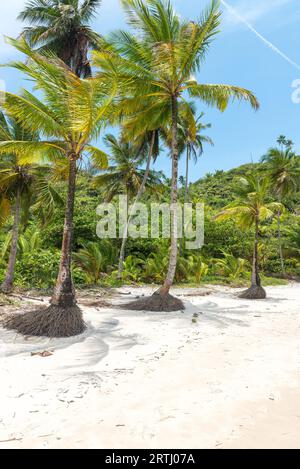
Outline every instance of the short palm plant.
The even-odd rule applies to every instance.
[[[240,278],[245,274],[248,264],[246,259],[238,258],[231,254],[223,250],[221,251],[223,258],[213,259],[213,264],[221,274],[223,276],[227,278],[232,281],[234,281]]]
[[[128,280],[132,282],[138,282],[141,277],[141,270],[144,266],[145,262],[141,259],[130,255],[129,254],[124,261],[124,268],[122,272],[122,276],[124,280]]]
[[[7,248],[10,252],[6,274],[0,289],[3,293],[10,293],[13,287],[15,268],[17,253],[20,237],[20,231],[22,216],[25,217],[29,207],[34,205],[45,213],[47,212],[48,220],[56,203],[61,201],[59,196],[49,181],[49,175],[51,178],[51,167],[39,165],[34,152],[24,162],[18,153],[12,151],[0,157],[0,186],[3,199],[2,214],[1,219],[7,218],[12,208],[14,213],[12,232],[8,239]],[[0,143],[18,141],[31,142],[38,141],[38,133],[27,131],[15,120],[6,116],[3,112],[0,112]]]
[[[198,255],[193,255],[195,256],[190,256],[189,263],[190,261],[190,268],[196,283],[199,284],[201,283],[202,279],[206,277],[208,273],[209,269],[209,267],[207,263]]]
[[[99,281],[101,273],[104,269],[105,262],[105,258],[102,253],[100,248],[99,243],[93,242],[88,242],[76,253],[74,255],[74,262],[85,272],[86,278],[88,283],[93,284],[97,284]]]
[[[36,227],[30,225],[24,232],[20,234],[19,238],[18,247],[19,252],[21,256],[25,254],[30,254],[36,250],[40,249],[42,246],[42,241],[41,234],[40,230]],[[5,258],[9,252],[9,248],[11,243],[12,237],[12,233],[8,233],[5,239],[0,252],[0,257]]]
[[[24,38],[19,41],[9,40],[13,45],[28,58],[26,63],[16,62],[11,65],[21,71],[34,82],[36,88],[39,93],[39,97],[25,90],[22,97],[5,91],[1,93],[5,99],[3,105],[8,114],[18,121],[23,123],[27,130],[31,132],[39,131],[44,138],[38,141],[23,141],[13,140],[0,142],[0,154],[5,155],[13,153],[24,163],[35,154],[37,159],[46,158],[54,162],[64,158],[68,167],[68,189],[66,205],[61,260],[57,281],[50,307],[45,311],[39,311],[12,319],[8,324],[24,334],[54,336],[69,336],[81,333],[85,327],[81,312],[77,305],[71,271],[71,263],[74,205],[78,164],[83,156],[89,156],[100,167],[105,167],[107,163],[106,155],[91,144],[92,139],[96,137],[103,126],[104,118],[112,98],[112,80],[108,84],[98,79],[90,79],[82,80],[70,71],[62,61],[53,57],[47,58],[32,50]]]
[[[108,239],[104,239],[100,241],[84,243],[81,249],[73,255],[75,265],[77,265],[85,273],[88,284],[98,284],[102,274],[107,273],[111,273],[114,269],[117,257],[117,251],[113,243]]]
[[[252,268],[251,283],[251,287],[241,295],[242,298],[251,299],[262,299],[266,298],[266,292],[262,287],[259,272],[259,262],[258,253],[259,239],[260,223],[271,218],[280,210],[282,210],[282,205],[277,202],[269,202],[270,190],[270,181],[265,177],[249,175],[239,179],[237,190],[237,199],[218,214],[215,220],[220,221],[231,219],[235,220],[238,226],[242,229],[246,230],[253,229],[254,233],[254,242]]]
[[[220,12],[217,1],[213,1],[200,20],[195,22],[181,20],[168,0],[121,0],[130,24],[135,29],[135,35],[122,31],[114,34],[109,44],[94,56],[94,61],[99,70],[99,76],[117,77],[120,89],[124,96],[120,103],[123,113],[129,116],[135,115],[135,133],[144,132],[146,122],[149,129],[157,129],[162,121],[170,123],[172,135],[171,144],[172,166],[171,203],[176,205],[178,196],[178,163],[179,151],[178,144],[179,102],[185,99],[186,94],[193,98],[197,98],[224,111],[231,99],[247,100],[257,110],[258,103],[254,95],[249,91],[235,86],[224,85],[200,84],[193,75],[199,71],[212,40],[218,31],[220,22]],[[177,232],[177,210],[172,210],[171,246],[168,271],[163,285],[152,297],[129,306],[137,309],[160,310],[178,310],[183,308],[182,302],[172,297],[169,293],[175,277],[178,253]],[[140,105],[147,102],[146,107]]]
[[[25,9],[19,14],[19,19],[28,22],[29,26],[24,28],[23,35],[32,47],[38,47],[40,51],[51,51],[60,57],[72,70],[76,74],[81,77],[87,77],[91,75],[91,68],[88,56],[89,47],[96,47],[100,38],[98,34],[91,29],[89,23],[93,18],[101,4],[101,0],[31,0],[26,3]]]

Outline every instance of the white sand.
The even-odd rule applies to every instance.
[[[85,317],[89,327],[85,334],[76,338],[60,340],[26,339],[11,332],[0,329],[0,448],[286,448],[300,448],[300,286],[296,284],[284,287],[269,287],[267,301],[250,301],[237,299],[233,290],[213,286],[214,293],[206,297],[186,296],[187,310],[183,313],[147,313],[113,309],[85,308]],[[53,350],[54,354],[49,357],[31,356],[31,351]],[[123,288],[122,292],[145,293],[150,289]],[[114,299],[115,303],[126,302],[131,297],[121,296]],[[196,324],[191,321],[194,312],[201,312]],[[183,289],[176,294],[190,294],[189,290]]]

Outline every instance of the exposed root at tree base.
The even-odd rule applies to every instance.
[[[251,286],[248,290],[244,291],[240,296],[239,294],[239,298],[246,299],[254,300],[257,299],[266,299],[266,291],[260,286]]]
[[[11,286],[6,286],[2,284],[0,287],[0,293],[5,295],[9,295],[13,291],[13,287]]]
[[[65,308],[53,305],[47,308],[36,310],[21,314],[13,314],[3,321],[3,327],[12,330],[14,330],[21,334],[29,336],[43,336],[51,338],[69,337],[78,335],[84,332],[86,328],[80,308],[78,306],[66,307]]]
[[[137,300],[129,303],[125,305],[125,308],[130,310],[160,312],[173,312],[185,309],[183,302],[179,299],[169,294],[161,294],[159,291],[154,293],[151,297],[144,297]]]

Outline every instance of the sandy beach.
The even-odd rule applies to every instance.
[[[129,287],[118,288],[109,300],[113,307],[88,306],[86,301],[82,307],[88,327],[84,334],[74,338],[53,340],[18,336],[13,332],[0,328],[0,448],[243,448],[300,448],[300,286],[296,284],[267,288],[268,299],[264,301],[249,301],[236,298],[239,290],[216,286],[201,288],[201,292],[210,294],[200,296],[197,289],[178,288],[172,291],[184,300],[187,310],[176,313],[150,313],[126,311],[125,303],[138,295],[150,293],[154,289]],[[31,353],[44,351],[53,353],[43,357]]]

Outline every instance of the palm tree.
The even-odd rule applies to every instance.
[[[102,273],[109,272],[113,271],[113,265],[114,265],[117,253],[115,247],[111,241],[112,240],[105,239],[100,242],[90,242],[84,243],[82,248],[78,252],[74,254],[74,258],[75,264],[79,266],[85,274],[88,282],[93,284],[97,284],[99,280]]]
[[[184,178],[179,177],[179,182],[185,186],[185,193],[184,202],[188,202],[189,178],[189,166],[191,157],[193,157],[194,163],[196,164],[199,156],[203,155],[203,144],[206,143],[213,145],[213,141],[207,136],[203,135],[203,131],[211,127],[211,124],[203,124],[202,119],[205,113],[201,113],[196,119],[196,108],[194,102],[181,102],[178,108],[179,119],[178,128],[178,144],[179,158],[186,152],[186,170]],[[171,149],[172,143],[172,130],[169,126],[161,131],[167,147]]]
[[[5,278],[0,288],[2,292],[7,294],[12,292],[19,239],[22,210],[24,215],[35,198],[35,205],[41,209],[49,215],[59,197],[54,188],[50,186],[48,180],[50,168],[46,166],[42,166],[37,164],[34,153],[30,159],[23,163],[19,156],[13,153],[6,155],[0,159],[0,180],[1,192],[8,204],[4,207],[6,210],[6,216],[3,212],[3,218],[8,216],[10,211],[10,206],[14,203],[14,218],[10,242],[10,251],[8,264]],[[0,110],[0,142],[11,141],[34,141],[38,140],[38,136],[37,132],[28,132],[15,120],[7,117]]]
[[[277,140],[277,142],[280,146],[282,151],[283,151],[285,147],[285,149],[290,149],[292,148],[294,144],[292,140],[288,140],[285,135],[280,135]]]
[[[85,327],[81,312],[77,305],[71,271],[71,261],[74,206],[78,163],[83,156],[89,156],[100,167],[107,166],[107,156],[89,143],[98,135],[113,97],[111,87],[114,86],[112,80],[107,84],[97,79],[80,80],[59,58],[49,60],[32,49],[24,38],[18,41],[10,39],[10,43],[27,56],[27,63],[15,62],[10,65],[25,73],[34,83],[40,98],[25,90],[23,97],[4,91],[0,95],[3,99],[3,105],[9,115],[23,123],[27,130],[31,132],[39,131],[44,139],[39,141],[25,141],[13,140],[0,142],[0,154],[16,154],[24,164],[34,151],[36,158],[47,158],[53,161],[64,158],[68,164],[68,189],[66,205],[61,260],[57,281],[50,307],[45,311],[37,311],[24,316],[11,318],[8,325],[24,334],[54,337],[75,335],[81,333]]]
[[[219,221],[230,219],[236,220],[238,226],[245,230],[254,229],[254,243],[252,269],[251,282],[251,288],[242,293],[241,298],[252,299],[262,299],[266,298],[266,292],[262,287],[259,272],[259,260],[258,256],[259,234],[260,223],[274,216],[277,211],[282,209],[282,204],[275,202],[268,203],[270,187],[270,181],[265,177],[249,175],[239,179],[239,184],[237,188],[238,198],[217,215],[216,220]]]
[[[137,116],[135,132],[144,131],[145,121],[151,129],[158,128],[160,121],[171,122],[172,136],[172,172],[171,201],[172,207],[176,206],[178,189],[178,163],[179,151],[178,144],[179,102],[184,99],[186,93],[193,98],[199,98],[209,105],[216,106],[223,112],[231,99],[247,100],[256,110],[259,105],[254,95],[247,90],[235,86],[223,85],[200,84],[193,75],[199,70],[212,39],[218,33],[220,14],[217,1],[213,0],[210,6],[198,22],[182,21],[174,11],[169,0],[121,0],[130,24],[136,31],[136,36],[122,31],[113,34],[108,45],[94,55],[94,60],[100,71],[100,76],[118,77],[119,85],[125,96],[120,105],[124,114]],[[168,271],[163,285],[151,298],[130,306],[137,309],[160,310],[178,310],[183,308],[182,301],[172,298],[169,292],[174,280],[176,270],[178,250],[177,241],[177,211],[172,209],[171,238],[171,246]],[[141,110],[142,102],[147,102],[147,107]]]
[[[290,146],[291,141],[286,141],[285,137],[279,137],[278,143],[282,145],[282,138],[284,138],[283,143],[284,149],[273,148],[269,149],[268,153],[262,158],[262,162],[266,164],[265,168],[267,173],[270,178],[274,195],[281,204],[284,198],[285,197],[295,192],[299,189],[300,178],[299,159],[292,150]],[[281,218],[282,212],[280,209],[277,214],[277,231],[279,255],[280,259],[282,273],[284,274],[285,272],[284,260],[282,248],[281,229]]]
[[[94,242],[88,242],[73,256],[76,264],[85,272],[87,281],[92,284],[97,284],[104,267],[104,263],[105,259],[101,251],[98,243]]]
[[[106,194],[106,200],[109,201],[116,195],[125,194],[127,198],[127,204],[135,196],[134,208],[141,194],[141,188],[147,187],[154,190],[160,182],[160,177],[158,173],[151,171],[149,165],[145,170],[140,168],[145,159],[147,150],[147,146],[143,145],[141,146],[127,142],[120,138],[119,140],[114,136],[108,133],[104,140],[106,144],[109,148],[111,165],[105,173],[95,177],[95,185],[103,188]],[[133,210],[132,207],[127,218],[126,228],[123,233],[119,259],[118,278],[122,278],[122,274],[125,257],[125,249],[128,232],[128,226]],[[150,143],[150,150],[152,156],[153,151],[153,143]],[[127,206],[127,215],[128,213],[128,204]]]
[[[184,202],[188,203],[189,183],[189,166],[191,157],[196,165],[199,156],[203,156],[203,144],[206,143],[213,145],[212,139],[202,133],[202,132],[211,127],[211,124],[204,124],[202,120],[205,113],[201,113],[198,117],[195,116],[196,112],[194,107],[191,105],[191,112],[184,112],[181,118],[179,129],[179,141],[182,140],[182,145],[186,152],[186,160],[185,183],[185,193]]]
[[[89,23],[96,13],[101,4],[101,0],[30,0],[26,5],[24,10],[20,13],[18,18],[23,21],[27,21],[31,25],[23,29],[23,35],[32,47],[38,47],[40,51],[50,51],[54,53],[66,63],[72,70],[76,74],[80,77],[87,77],[91,76],[91,68],[88,56],[89,47],[96,47],[101,37],[90,28]]]

